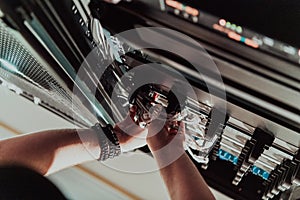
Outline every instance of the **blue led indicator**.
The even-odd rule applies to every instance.
[[[245,43],[246,39],[245,37],[241,36],[241,40],[240,41],[244,43]]]
[[[234,156],[232,157],[234,157],[232,161],[233,163],[233,164],[237,165],[238,161],[238,157]]]
[[[268,180],[270,174],[264,170],[256,166],[252,166],[252,173],[255,175],[257,175],[261,177],[266,180]]]
[[[229,161],[236,165],[237,165],[238,159],[239,158],[221,149],[219,149],[218,154],[219,158],[222,160]]]
[[[267,180],[268,179],[270,174],[267,172],[263,172],[262,177],[263,179]]]
[[[252,173],[256,175],[258,175],[260,170],[258,167],[254,166],[252,168]]]

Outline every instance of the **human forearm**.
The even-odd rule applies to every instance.
[[[169,165],[165,167],[160,170],[161,175],[168,189],[171,199],[177,200],[186,199],[192,200],[195,199],[199,199],[208,200],[215,199],[207,185],[195,166],[191,161],[188,156],[184,153],[181,157]],[[157,162],[161,162],[158,159]]]
[[[61,169],[94,159],[90,152],[94,154],[100,153],[97,139],[93,131],[89,129],[85,130],[65,129],[67,130],[61,130],[45,131],[37,133],[24,135],[6,140],[0,141],[0,165],[19,165],[33,169],[42,174],[48,174]],[[78,131],[84,135],[84,145],[82,142],[82,138],[79,138]]]
[[[102,131],[97,131],[93,129],[83,129],[81,130],[69,129],[59,130],[44,131],[36,133],[24,135],[5,140],[0,141],[0,166],[9,165],[17,165],[30,168],[42,174],[49,174],[74,165],[100,158],[101,148],[99,144],[99,139],[108,140]],[[135,115],[135,108],[131,106],[129,115],[122,121],[116,124],[113,131],[118,139],[122,150],[125,151],[129,151],[146,144],[146,139],[147,131],[133,124],[131,117]],[[102,151],[103,155],[105,155],[110,152]],[[107,150],[104,145],[104,150]]]
[[[195,166],[191,160],[187,155],[184,150],[183,144],[185,132],[185,128],[184,123],[179,123],[179,130],[172,130],[170,123],[165,123],[161,120],[156,120],[152,122],[149,128],[149,132],[147,140],[148,145],[157,163],[160,170],[161,175],[168,189],[171,199],[177,200],[186,199],[201,199],[208,200],[215,199],[211,192],[198,170]]]

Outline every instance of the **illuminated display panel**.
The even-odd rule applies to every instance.
[[[183,3],[200,9],[216,16],[223,18],[241,25],[246,27],[257,32],[278,40],[300,47],[300,39],[299,35],[300,27],[300,1],[296,0],[291,0],[287,1],[281,0],[275,0],[271,1],[267,0],[253,0],[249,1],[237,0],[178,0]]]
[[[265,0],[256,0],[249,2],[237,0],[229,0],[225,1],[217,0],[165,0],[169,12],[193,22],[214,30],[231,39],[253,48],[262,50],[289,60],[294,62],[300,64],[300,39],[299,35],[300,29],[300,16],[300,1],[293,0],[282,2],[278,0],[274,1],[270,4]]]

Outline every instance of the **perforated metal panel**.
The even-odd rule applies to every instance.
[[[0,21],[0,80],[10,88],[18,93],[28,97],[35,101],[35,103],[46,107],[52,111],[59,112],[59,114],[69,119],[73,119],[83,125],[89,126],[97,120],[93,116],[82,104],[76,97],[72,96],[71,92],[61,86],[52,74],[51,76],[47,71],[17,39],[3,21]]]

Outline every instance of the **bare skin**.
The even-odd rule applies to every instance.
[[[82,144],[76,130],[54,130],[52,131],[47,131],[24,135],[4,140],[0,142],[0,162],[2,166],[22,166],[30,168],[43,175],[52,173],[59,170],[87,161],[93,160],[93,158]],[[81,130],[94,137],[95,137],[93,132],[90,130]],[[96,142],[95,144],[90,144],[92,150],[98,150]]]
[[[157,163],[160,168],[160,173],[168,189],[171,199],[178,200],[184,199],[195,200],[201,199],[206,200],[211,200],[215,199],[213,195],[198,170],[184,151],[183,145],[184,137],[184,124],[182,123],[180,124],[180,128],[177,134],[172,133],[175,131],[169,129],[162,121],[156,120],[152,122],[149,128],[149,135],[152,137],[148,137],[147,140],[148,145],[154,156]],[[164,127],[159,131],[156,127]],[[162,148],[165,149],[162,151],[158,151]]]

